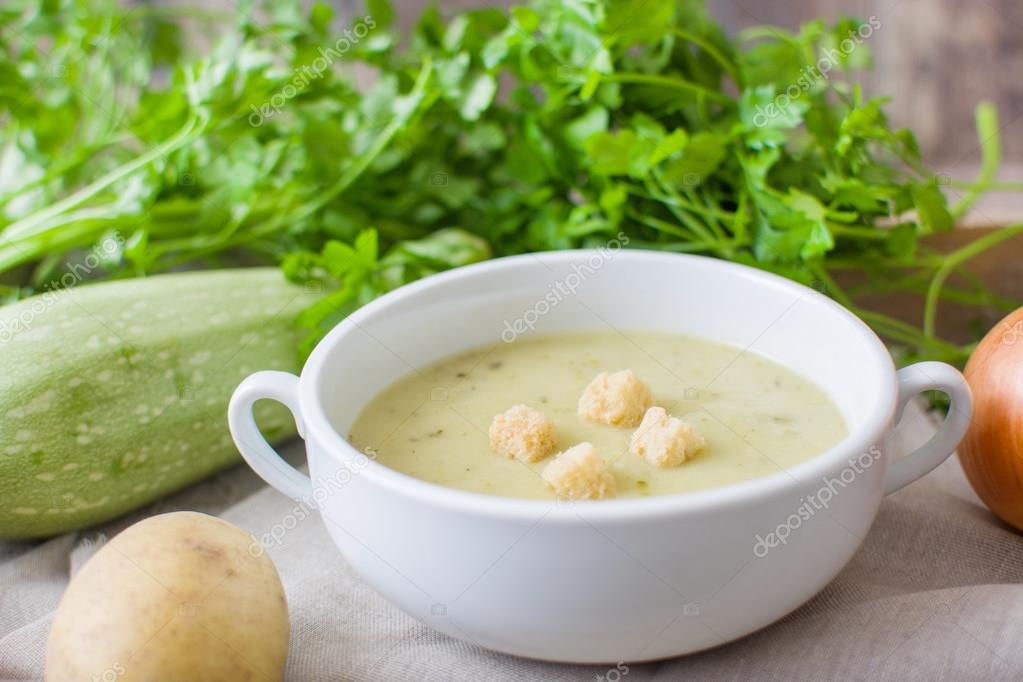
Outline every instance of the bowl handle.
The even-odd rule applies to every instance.
[[[234,391],[228,407],[228,424],[236,446],[250,467],[269,484],[286,495],[296,500],[308,499],[313,492],[310,478],[287,463],[269,444],[260,432],[253,413],[254,402],[261,399],[272,399],[285,405],[294,417],[299,435],[304,437],[305,427],[300,413],[298,392],[299,378],[291,373],[277,371],[261,371],[248,376]]]
[[[885,482],[885,495],[898,490],[926,474],[943,462],[953,453],[969,427],[972,410],[972,393],[963,375],[953,367],[945,363],[929,361],[911,365],[897,371],[898,395],[896,409],[896,423],[900,420],[909,401],[923,391],[936,390],[946,393],[950,398],[949,412],[936,434],[926,443],[914,451],[890,463]]]

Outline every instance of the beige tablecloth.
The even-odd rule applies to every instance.
[[[438,634],[384,601],[353,574],[334,548],[318,517],[302,520],[271,553],[285,585],[290,606],[292,637],[287,679],[296,682],[347,680],[596,680],[777,680],[1023,680],[1023,537],[995,519],[973,495],[954,457],[933,473],[887,499],[865,543],[844,572],[816,598],[780,622],[745,639],[708,652],[656,664],[636,665],[610,673],[606,667],[560,666],[507,657]],[[70,575],[93,552],[98,532],[87,532],[32,545],[0,544],[0,680],[40,680],[50,619]],[[149,514],[183,508],[215,513],[259,536],[288,513],[294,503],[264,486],[241,466],[145,510]],[[898,437],[907,444],[922,442],[934,429],[929,420],[918,407],[908,410]],[[142,515],[103,527],[108,537]],[[301,457],[297,443],[290,456]]]

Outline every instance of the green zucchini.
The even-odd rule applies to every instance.
[[[219,471],[240,459],[227,429],[226,408],[233,389],[248,373],[263,369],[296,370],[298,333],[291,325],[297,312],[315,300],[314,294],[285,281],[278,269],[256,268],[174,274],[93,284],[44,293],[0,309],[0,538],[21,539],[54,535],[106,521]],[[294,422],[281,405],[261,404],[258,417],[268,439],[277,440],[294,434]]]

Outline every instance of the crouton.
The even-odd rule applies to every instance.
[[[677,467],[705,446],[704,438],[689,424],[677,418],[669,416],[664,408],[654,406],[647,411],[639,427],[631,437],[629,447],[631,453],[641,457],[657,467]]]
[[[605,461],[597,454],[593,445],[587,442],[583,442],[572,447],[557,455],[555,459],[545,466],[541,477],[554,491],[560,497],[574,500],[601,499],[612,496],[616,493],[616,483],[614,477],[608,470]]]
[[[526,405],[519,404],[494,417],[489,429],[489,436],[491,448],[501,455],[529,463],[539,461],[555,451],[557,447],[553,423],[543,413]]]
[[[612,373],[603,372],[597,375],[584,390],[578,402],[578,415],[582,418],[592,421],[616,426],[633,427],[640,423],[646,410],[654,403],[649,387],[629,369]]]

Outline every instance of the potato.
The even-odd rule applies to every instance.
[[[282,585],[272,562],[247,533],[225,521],[201,513],[175,512],[148,518],[126,529],[98,551],[72,580],[55,614],[47,650],[46,681],[69,682],[78,680],[168,682],[281,680],[287,655],[289,635],[287,607]]]

